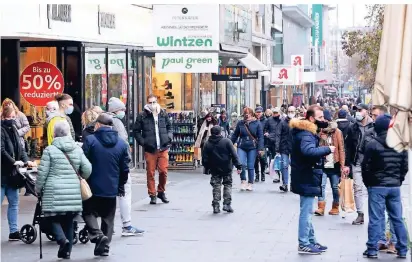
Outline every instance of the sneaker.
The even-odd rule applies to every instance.
[[[299,245],[298,249],[298,253],[301,254],[315,255],[319,255],[323,252],[321,250],[315,247],[315,245],[311,244],[306,246],[300,245]]]
[[[255,182],[259,182],[259,174],[255,174]]]
[[[253,191],[253,184],[249,183],[248,184],[246,188],[247,191]]]
[[[230,206],[232,205],[223,205],[223,211],[225,211],[229,213],[233,213],[234,211],[232,207]]]
[[[362,213],[358,213],[358,217],[352,222],[352,225],[360,225],[364,224],[364,214]]]
[[[397,251],[394,244],[392,243],[391,242],[388,246],[387,251],[386,249],[386,253],[391,254],[397,254]]]
[[[213,213],[216,214],[220,213],[220,209],[219,205],[213,205]]]
[[[70,242],[66,239],[62,244],[61,242],[58,252],[57,257],[60,258],[66,259],[70,259]]]
[[[397,258],[402,259],[406,259],[407,257],[407,255],[405,254],[399,254],[398,253]]]
[[[273,181],[273,183],[280,183],[280,179],[275,178]]]
[[[321,243],[317,243],[313,245],[321,251],[324,252],[326,252],[328,248],[327,247],[320,244]]]
[[[128,236],[136,236],[141,235],[146,231],[133,227],[134,226],[130,226],[126,227],[123,227],[122,232],[122,234],[121,235],[125,237]]]
[[[97,239],[94,251],[94,255],[97,256],[103,256],[105,252],[106,246],[108,246],[109,242],[108,238],[107,237],[103,235],[104,236],[101,236]]]
[[[241,184],[241,189],[242,191],[247,189],[247,185],[246,181],[242,181]]]
[[[9,241],[17,241],[21,240],[20,235],[20,234],[17,230],[17,232],[10,233],[9,236]]]
[[[108,245],[106,246],[105,247],[103,253],[102,252],[101,256],[109,256],[109,253],[110,249]]]
[[[378,255],[376,254],[372,254],[368,253],[368,250],[366,250],[363,252],[363,256],[367,258],[376,259],[378,258]]]
[[[281,185],[279,188],[280,190],[284,192],[288,192],[288,185]]]

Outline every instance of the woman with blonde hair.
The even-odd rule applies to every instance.
[[[82,140],[84,141],[87,136],[93,134],[94,132],[96,121],[99,115],[104,112],[99,106],[92,106],[92,107],[88,109],[82,114],[81,119],[83,127],[82,136]]]
[[[6,98],[3,102],[1,106],[1,110],[0,115],[2,120],[4,119],[3,112],[7,107],[12,107],[15,113],[15,118],[14,118],[17,129],[18,134],[19,136],[19,140],[21,144],[23,149],[27,151],[27,149],[25,145],[24,137],[30,130],[30,125],[27,118],[25,114],[19,110],[15,103],[10,99]]]

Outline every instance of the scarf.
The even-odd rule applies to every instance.
[[[146,104],[144,107],[144,109],[150,112],[155,116],[159,115],[161,111],[160,105],[158,104],[155,105],[157,106],[153,106],[152,104]]]
[[[198,135],[196,140],[195,145],[196,148],[200,148],[201,146],[202,141],[205,131],[207,131],[207,136],[206,141],[211,135],[211,130],[214,125],[210,122],[209,123],[205,120],[202,125],[200,129],[200,131]]]

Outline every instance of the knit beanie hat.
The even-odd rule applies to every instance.
[[[112,113],[117,111],[126,110],[125,104],[118,98],[114,97],[113,97],[109,99],[108,106],[108,112],[112,112]]]
[[[328,110],[324,110],[324,118],[329,121],[332,121],[332,116],[330,111]]]
[[[343,109],[342,109],[338,111],[338,118],[341,119],[346,119],[347,115],[347,112]]]
[[[388,130],[390,123],[390,122],[392,118],[390,115],[385,114],[385,115],[378,116],[375,122],[374,128],[376,133],[380,133]]]

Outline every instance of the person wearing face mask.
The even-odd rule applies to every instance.
[[[280,133],[279,142],[279,152],[278,152],[281,156],[281,163],[282,185],[278,188],[284,192],[288,192],[289,176],[289,162],[291,149],[292,145],[292,141],[291,130],[289,126],[291,120],[295,118],[296,114],[296,109],[294,106],[290,106],[287,110],[287,115],[284,120],[281,121]]]
[[[2,112],[1,129],[1,204],[6,196],[8,200],[8,206],[7,215],[9,227],[9,241],[16,241],[20,240],[19,228],[17,223],[18,219],[19,197],[19,189],[11,182],[10,175],[15,167],[25,165],[32,166],[36,166],[34,162],[29,161],[28,157],[20,142],[20,137],[17,128],[15,119],[17,114],[13,107],[5,107]]]
[[[44,142],[45,146],[47,146],[51,145],[54,138],[54,127],[57,122],[62,121],[67,121],[65,115],[62,115],[59,110],[59,106],[57,101],[51,101],[46,104],[45,112],[46,116],[46,120],[44,128],[45,130],[44,135]]]
[[[262,156],[258,154],[257,154],[254,167],[255,169],[255,182],[259,182],[259,168],[260,166],[261,181],[265,183],[265,170],[267,166],[267,159],[266,150],[265,150],[265,154]],[[260,105],[255,109],[255,113],[256,119],[260,122],[262,129],[264,128],[267,120],[264,114],[263,113],[263,109]],[[266,139],[264,139],[264,144],[265,148],[268,146],[268,142],[270,142]]]
[[[268,141],[269,146],[268,146],[270,153],[271,157],[274,158],[278,153],[279,155],[280,139],[281,126],[282,119],[281,121],[280,115],[281,111],[279,107],[275,107],[277,108],[273,108],[272,113],[273,111],[272,117],[268,118],[263,129],[264,136]],[[279,183],[280,181],[280,177],[275,179],[274,178],[273,183]]]
[[[144,107],[144,111],[138,115],[133,130],[135,139],[139,145],[143,147],[145,153],[144,154],[146,160],[147,180],[148,193],[150,197],[150,204],[155,205],[158,197],[164,203],[170,203],[165,194],[166,188],[169,156],[168,151],[172,141],[173,136],[171,123],[167,113],[163,110],[157,102],[157,97],[152,94],[147,97],[147,103]],[[159,174],[159,181],[156,197],[155,178],[155,173],[157,167]]]
[[[6,98],[3,102],[1,108],[0,116],[2,119],[2,113],[6,107],[13,107],[13,108],[16,113],[15,121],[17,129],[19,136],[20,142],[23,148],[27,153],[28,149],[26,146],[24,137],[30,130],[30,125],[26,116],[23,112],[21,112],[12,100],[8,98]]]
[[[70,126],[70,130],[73,140],[75,140],[75,133],[71,119],[69,115],[73,113],[74,110],[73,101],[72,97],[70,95],[63,93],[55,95],[55,99],[59,105],[59,111],[61,115],[65,117]]]
[[[324,157],[334,152],[335,146],[319,146],[319,138],[317,135],[319,129],[328,127],[328,123],[325,121],[322,107],[316,105],[312,105],[307,109],[305,120],[291,119],[289,125],[291,129],[292,136],[291,161],[291,191],[296,194],[300,195],[300,209],[298,235],[298,252],[301,254],[320,254],[327,251],[327,247],[320,244],[316,239],[314,229],[312,222],[313,212],[313,205],[316,197],[322,196],[322,188],[321,190],[323,171],[323,164]]]
[[[354,225],[360,225],[364,223],[364,198],[367,193],[367,191],[363,183],[362,176],[361,164],[363,160],[364,154],[364,145],[366,136],[373,131],[373,120],[369,116],[368,111],[369,107],[365,104],[360,104],[356,106],[357,111],[355,119],[356,117],[357,122],[351,125],[348,132],[347,143],[347,160],[350,161],[346,164],[352,167],[352,172],[354,184],[354,193],[355,203],[357,210],[358,215],[356,219],[351,223]]]
[[[259,153],[262,157],[264,154],[264,141],[263,130],[261,125],[258,120],[254,116],[253,109],[246,107],[243,111],[244,119],[239,121],[233,134],[231,138],[233,144],[237,143],[237,153],[243,168],[241,174],[241,190],[253,191],[254,173],[254,167],[256,156]],[[247,166],[248,178],[248,185],[246,179],[246,168]]]

